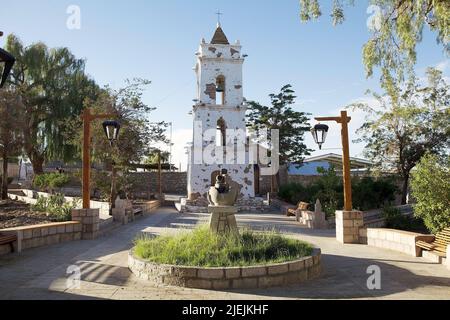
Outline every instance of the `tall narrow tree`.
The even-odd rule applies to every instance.
[[[305,155],[309,155],[311,150],[304,144],[304,133],[310,129],[308,114],[304,112],[296,111],[292,108],[296,98],[294,90],[292,90],[292,86],[288,84],[282,87],[279,94],[269,94],[271,106],[266,106],[254,101],[248,101],[249,111],[247,115],[247,126],[257,132],[264,128],[267,129],[270,135],[270,130],[279,130],[279,154],[280,164],[295,163],[301,163]],[[279,174],[277,174],[277,181],[279,186]]]

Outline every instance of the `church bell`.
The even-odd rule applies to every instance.
[[[221,92],[221,93],[225,91],[225,82],[224,78],[220,77],[219,77],[216,82],[216,92]]]

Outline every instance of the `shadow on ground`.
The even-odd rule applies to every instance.
[[[171,209],[163,208],[155,214],[113,231],[109,234],[92,241],[78,241],[24,251],[21,255],[8,255],[0,258],[0,299],[114,299],[123,291],[126,295],[119,296],[151,299],[166,298],[188,299],[192,298],[217,299],[341,299],[358,298],[362,299],[383,298],[425,299],[436,298],[450,299],[450,277],[446,277],[447,273],[439,266],[397,253],[369,247],[343,246],[334,242],[335,230],[307,230],[291,219],[281,215],[267,215],[241,214],[237,216],[240,226],[247,226],[257,230],[276,229],[318,245],[323,248],[322,261],[323,272],[320,278],[289,287],[251,290],[210,291],[169,287],[157,287],[151,283],[139,281],[127,268],[127,251],[132,247],[134,237],[143,232],[155,235],[168,230],[175,232],[181,228],[191,229],[199,223],[207,222],[208,214],[180,214]],[[78,265],[81,269],[81,280],[85,291],[69,293],[64,291],[68,265]],[[367,267],[377,265],[381,270],[381,290],[369,290],[366,285],[368,280]]]
[[[354,258],[344,256],[330,255],[326,254],[322,256],[322,274],[320,278],[300,284],[287,287],[277,288],[238,291],[234,290],[230,291],[231,292],[252,294],[260,296],[284,298],[305,299],[352,299],[357,298],[362,299],[381,298],[396,294],[410,294],[412,290],[427,286],[439,286],[443,293],[447,292],[447,298],[450,299],[450,278],[417,275],[412,273],[406,269],[386,263],[391,260],[378,260]],[[381,271],[381,290],[369,290],[367,284],[368,279],[373,273],[367,274],[368,267],[374,265],[378,266]],[[403,263],[423,264],[425,269],[430,263],[419,262],[401,261]],[[421,297],[417,296],[412,298],[421,298],[426,299],[426,296]]]

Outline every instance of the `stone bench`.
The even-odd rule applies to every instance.
[[[417,241],[424,241],[428,242],[434,238],[434,236],[400,230],[380,228],[367,228],[367,245],[397,251],[416,257],[422,256],[422,249],[415,245]]]
[[[116,199],[115,207],[116,208],[112,209],[112,213],[114,221],[121,222],[119,223],[126,224],[135,220],[136,215],[144,215],[149,213],[155,210],[160,207],[160,200],[155,200],[139,202],[139,203],[135,205],[129,200]]]
[[[14,244],[15,251],[20,252],[27,249],[51,245],[68,241],[81,240],[82,224],[76,221],[70,221],[68,222],[52,223],[46,224],[25,226],[5,229],[0,230],[0,233],[8,235],[15,235],[16,237]],[[3,253],[9,253],[8,251]]]

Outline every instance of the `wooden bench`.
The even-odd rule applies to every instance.
[[[428,251],[441,257],[446,257],[446,251],[447,247],[450,243],[450,228],[446,228],[435,236],[435,240],[434,241],[430,243],[423,241],[417,241],[416,244],[418,247]]]
[[[133,208],[133,214],[136,215],[143,215],[144,211],[141,207],[135,207],[137,208]]]
[[[296,209],[288,209],[287,212],[287,216],[296,216],[296,212],[300,211],[304,211],[308,209],[309,203],[303,202],[299,202]]]
[[[0,245],[2,245],[9,244],[11,247],[11,252],[14,252],[14,246],[13,244],[16,240],[17,242],[17,236],[14,234],[0,234]]]

